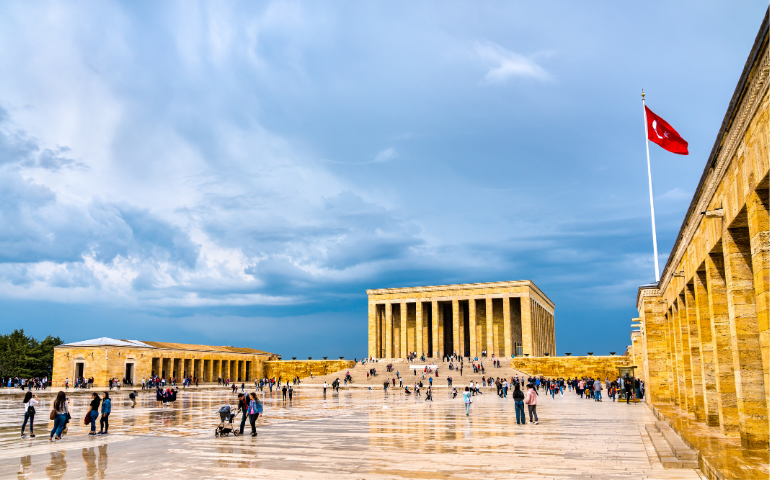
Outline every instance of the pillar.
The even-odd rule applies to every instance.
[[[665,314],[666,309],[665,302],[660,296],[645,295],[640,298],[639,314],[643,321],[646,347],[644,351],[647,376],[647,394],[648,402],[663,403],[668,403],[672,401],[671,385],[668,372],[668,359],[667,352],[668,348],[667,329]]]
[[[418,356],[426,353],[426,349],[424,345],[423,332],[423,309],[422,302],[418,301],[416,304],[416,309],[415,313],[416,317],[415,322],[415,342],[416,346],[415,348]]]
[[[723,434],[730,436],[738,436],[738,415],[732,352],[732,346],[724,271],[724,264],[720,243],[715,247],[715,251],[705,257],[709,307],[709,311],[712,323],[712,331],[713,347],[715,354],[714,365],[717,387],[719,406],[720,428]]]
[[[377,312],[377,305],[370,301],[368,304],[368,357],[378,357],[377,348],[377,320],[376,316]]]
[[[693,285],[696,318],[698,325],[698,330],[701,364],[701,370],[703,401],[703,416],[707,426],[719,426],[719,417],[718,396],[714,366],[714,351],[711,322],[709,310],[705,263],[695,274]]]
[[[394,358],[393,345],[393,331],[392,308],[392,304],[388,303],[384,303],[385,311],[386,324],[385,333],[385,358]]]
[[[705,420],[702,371],[700,350],[699,329],[694,294],[694,282],[689,282],[685,288],[685,309],[688,331],[688,346],[690,354],[690,366],[692,389],[691,399],[693,403],[693,410],[697,419],[701,421]]]
[[[471,298],[468,303],[469,307],[469,336],[470,350],[469,354],[472,359],[478,356],[476,341],[477,343],[476,326],[476,303],[475,299]]]
[[[440,309],[437,302],[438,316],[437,314],[438,322],[438,337],[439,343],[438,356],[442,356],[446,354],[445,349],[445,341],[444,334],[445,336],[444,327],[444,309],[442,305]]]
[[[460,318],[459,301],[455,299],[456,300],[452,300],[452,309],[453,331],[453,337],[452,354],[462,355],[461,351],[462,349],[461,329],[460,324],[461,319]]]
[[[693,390],[691,364],[691,355],[689,337],[689,326],[686,308],[684,289],[677,299],[677,306],[678,314],[677,318],[678,324],[678,332],[680,337],[681,347],[681,355],[680,359],[681,365],[681,374],[683,381],[683,388],[682,397],[684,401],[683,408],[691,413],[695,413],[693,394]]]
[[[438,301],[431,301],[432,311],[432,344],[433,348],[432,355],[434,357],[440,356],[439,351],[440,351],[439,336],[439,322]]]
[[[491,357],[491,356],[495,351],[494,339],[493,310],[493,303],[492,298],[485,298],[486,306],[486,347],[487,355]]]
[[[754,281],[756,312],[759,328],[759,341],[762,354],[762,366],[764,380],[766,403],[770,409],[770,219],[769,198],[770,192],[766,181],[755,190],[747,200],[747,218],[750,235],[752,266],[754,277]]]
[[[733,351],[733,365],[735,372],[736,392],[738,404],[739,428],[742,446],[753,449],[766,449],[768,445],[768,419],[762,359],[767,353],[763,354],[760,347],[759,325],[755,295],[750,232],[743,212],[733,221],[733,225],[723,233],[722,245],[724,255],[729,317]]]
[[[407,337],[408,329],[408,318],[407,305],[405,302],[401,302],[400,305],[400,347],[400,351],[399,358],[405,358],[409,353]]]
[[[532,301],[529,295],[521,296],[521,314],[522,336],[522,353],[526,355],[534,356],[533,345],[533,330],[532,305]]]

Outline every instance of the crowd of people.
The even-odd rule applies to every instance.
[[[24,391],[25,389],[32,390],[45,390],[49,384],[48,377],[25,378],[13,377],[3,377],[0,385],[5,386],[9,389],[14,388],[18,388]]]

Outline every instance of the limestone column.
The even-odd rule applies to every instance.
[[[690,352],[689,331],[689,324],[685,304],[685,296],[682,292],[677,299],[677,306],[678,314],[677,318],[681,343],[681,358],[683,385],[683,396],[685,403],[684,408],[691,413],[695,413],[693,397],[693,390]]]
[[[752,263],[751,239],[748,226],[739,225],[735,228],[727,228],[723,234],[722,244],[724,256],[730,324],[732,343],[739,417],[739,425],[742,447],[756,449],[766,449],[768,445],[768,425],[767,402],[764,389],[763,356],[760,346],[759,325],[757,314]],[[733,223],[740,223],[742,219],[738,218]]]
[[[377,337],[376,315],[377,307],[373,302],[369,301],[368,306],[368,357],[376,357],[378,356],[376,351]]]
[[[393,330],[392,307],[392,303],[384,303],[386,321],[385,334],[385,358],[394,358],[393,345]]]
[[[712,329],[713,348],[715,353],[714,364],[719,404],[720,427],[723,434],[730,436],[738,436],[738,414],[730,326],[724,271],[724,262],[721,252],[721,244],[716,246],[720,251],[713,252],[705,257],[709,307]]]
[[[215,379],[214,374],[213,365],[213,361],[209,355],[208,361],[208,364],[206,364],[206,360],[204,360],[204,366],[207,366],[205,376],[206,376],[206,380],[207,382],[211,382]]]
[[[503,351],[503,355],[507,358],[511,358],[512,352],[512,329],[510,309],[510,297],[503,297],[503,330],[504,334]]]
[[[647,381],[646,386],[648,403],[653,402],[667,403],[671,401],[671,395],[667,364],[667,347],[665,312],[665,302],[660,296],[647,294],[648,290],[643,290],[640,298],[639,313],[644,329],[644,341],[646,345],[644,352],[646,367]]]
[[[747,213],[750,236],[751,249],[757,316],[759,328],[759,338],[762,360],[766,402],[770,409],[770,248],[770,225],[769,192],[767,183],[757,187],[756,191],[747,198]]]
[[[666,347],[667,367],[667,372],[671,388],[671,402],[678,405],[679,399],[676,363],[675,344],[673,340],[673,330],[671,327],[671,320],[672,316],[671,309],[667,309],[665,317],[666,335],[667,349]]]
[[[424,347],[423,332],[423,318],[422,303],[418,300],[416,304],[416,312],[415,310],[416,317],[415,336],[415,340],[417,355],[419,356],[427,352]]]
[[[384,341],[383,337],[384,331],[384,309],[380,309],[376,304],[375,306],[375,313],[376,335],[375,354],[375,358],[379,358],[383,357],[383,347]]]
[[[477,343],[476,326],[476,305],[475,299],[471,298],[469,301],[469,336],[470,350],[469,354],[471,358],[475,358],[478,354],[477,353],[477,348],[476,341]]]
[[[453,341],[451,354],[461,355],[460,344],[461,346],[460,331],[460,322],[459,301],[455,299],[456,300],[452,300],[452,310],[453,332]]]
[[[401,324],[400,332],[400,336],[401,340],[400,345],[400,358],[405,358],[408,354],[407,330],[408,328],[407,303],[401,301],[400,306],[400,326]]]
[[[711,322],[709,311],[705,264],[696,273],[693,283],[696,319],[698,324],[698,331],[700,351],[703,400],[703,409],[705,422],[710,426],[719,426],[719,417],[718,396],[714,366],[714,351]]]
[[[492,298],[487,297],[485,300],[486,302],[486,323],[487,343],[486,347],[487,355],[491,357],[492,354],[495,353],[494,335],[493,314],[493,303]]]
[[[436,357],[440,356],[439,331],[439,322],[438,301],[431,301],[432,313],[432,356]]]
[[[532,302],[529,295],[521,296],[521,314],[522,336],[522,353],[526,355],[534,356],[533,343],[533,333]]]
[[[695,299],[694,282],[686,284],[685,291],[685,309],[688,329],[688,333],[692,382],[692,393],[693,409],[697,419],[701,421],[705,420],[702,370],[701,361],[699,333],[699,326],[697,316],[697,311]]]
[[[668,323],[670,351],[670,360],[672,371],[672,380],[674,388],[674,396],[673,400],[675,405],[682,406],[682,396],[681,387],[682,383],[680,373],[678,338],[676,334],[676,318],[678,315],[674,304],[668,311]]]
[[[458,302],[459,328],[458,355],[463,356],[467,355],[467,352],[465,350],[465,341],[467,333],[465,327],[464,321],[465,315],[465,309],[464,304]]]

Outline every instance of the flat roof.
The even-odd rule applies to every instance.
[[[120,339],[114,339],[107,337],[101,337],[99,338],[64,344],[55,348],[68,347],[97,347],[104,346],[125,347],[180,350],[193,351],[200,351],[247,354],[255,354],[273,356],[278,356],[277,354],[251,348],[244,347],[222,346],[215,346],[195,344],[186,344],[166,342],[143,341]]]
[[[552,308],[556,305],[530,280],[519,280],[517,281],[504,281],[496,282],[474,283],[410,287],[401,287],[365,290],[368,295],[376,295],[400,293],[410,293],[474,289],[503,287],[521,287],[525,286],[530,288],[537,292],[542,298],[549,302]]]

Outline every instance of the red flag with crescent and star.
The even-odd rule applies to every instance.
[[[683,139],[673,127],[645,106],[648,135],[648,139],[662,147],[664,149],[675,154],[688,155],[688,142]]]

